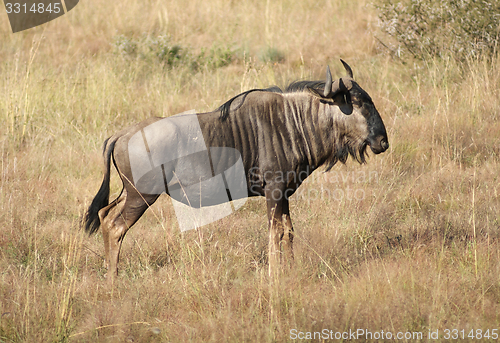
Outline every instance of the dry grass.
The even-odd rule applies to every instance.
[[[206,1],[124,2],[82,2],[69,14],[41,27],[12,35],[6,19],[0,23],[0,118],[3,124],[0,133],[0,342],[220,341],[249,341],[270,342],[291,340],[289,331],[344,331],[363,329],[375,332],[422,332],[426,342],[429,330],[494,330],[500,321],[500,200],[499,196],[500,76],[499,61],[472,60],[462,65],[441,60],[403,64],[386,56],[374,37],[377,15],[367,1]],[[103,247],[100,235],[88,239],[81,233],[79,220],[97,190],[101,179],[101,145],[104,139],[121,128],[152,115],[168,116],[188,109],[210,110],[244,89],[285,83],[299,78],[320,79],[328,62],[337,76],[341,73],[338,57],[348,60],[360,84],[371,94],[388,128],[391,149],[382,155],[370,158],[367,165],[338,165],[329,173],[315,172],[291,203],[296,234],[296,266],[271,288],[267,278],[267,232],[263,199],[251,199],[236,213],[197,231],[179,232],[170,201],[162,198],[127,235],[122,252],[121,275],[113,289],[106,286],[102,264]],[[220,47],[232,49],[232,63],[219,69],[202,64],[196,68],[185,61],[170,67],[153,58],[119,54],[114,46],[118,36],[137,42],[167,34],[172,44],[180,44],[191,56]],[[111,186],[116,195],[120,188],[115,175]],[[344,193],[343,199],[327,195]]]

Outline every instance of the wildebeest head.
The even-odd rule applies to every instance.
[[[349,76],[333,81],[329,67],[327,67],[326,79],[323,90],[313,87],[308,90],[315,96],[319,98],[322,103],[332,106],[330,113],[343,116],[340,122],[345,122],[345,126],[351,129],[345,131],[345,139],[356,144],[347,144],[349,149],[354,146],[360,147],[358,152],[348,151],[361,162],[363,162],[366,147],[369,145],[373,153],[378,154],[387,150],[389,146],[386,129],[382,120],[371,98],[353,79],[353,75],[352,70],[347,63],[341,60]]]

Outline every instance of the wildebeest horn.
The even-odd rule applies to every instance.
[[[332,85],[331,93],[330,95],[332,96],[340,91],[344,90],[345,92],[346,88],[346,87],[341,77],[340,79],[336,80]]]
[[[337,80],[335,80],[335,82],[333,82],[331,91],[330,96],[331,98],[335,95],[340,92],[350,91],[353,88],[352,83],[350,79],[348,78],[341,78]]]
[[[324,91],[324,97],[328,97],[331,95],[332,89],[332,77],[331,72],[329,66],[327,66],[326,79]]]
[[[351,68],[346,62],[341,59],[340,60],[347,72],[349,77],[352,79],[353,79],[353,73]]]

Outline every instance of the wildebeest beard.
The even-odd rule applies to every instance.
[[[366,163],[366,158],[367,154],[366,150],[368,146],[367,141],[361,141],[353,142],[347,138],[342,142],[335,144],[334,148],[334,152],[325,162],[326,170],[324,171],[329,171],[338,162],[345,164],[349,156],[349,155],[359,163],[362,164]]]

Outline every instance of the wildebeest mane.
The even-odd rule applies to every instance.
[[[294,81],[287,86],[284,91],[278,86],[273,86],[268,88],[262,89],[254,89],[246,91],[235,96],[219,107],[217,110],[221,112],[220,117],[221,121],[226,120],[229,115],[231,109],[235,110],[242,106],[248,94],[259,91],[265,92],[282,93],[291,93],[304,91],[308,89],[308,88],[312,88],[319,91],[323,91],[325,85],[325,81]],[[236,100],[241,98],[239,105],[235,108],[230,108]]]
[[[259,91],[264,92],[284,93],[283,92],[280,88],[276,86],[273,86],[268,88],[262,89],[254,89],[246,91],[235,96],[219,107],[216,111],[220,111],[221,112],[220,116],[220,120],[222,121],[226,120],[229,115],[233,102],[241,97],[243,97],[242,98],[239,104],[236,108],[232,108],[235,110],[241,107],[245,100],[248,94]]]
[[[295,81],[288,85],[285,90],[285,93],[289,93],[305,91],[309,89],[314,89],[318,91],[323,92],[325,86],[325,82],[323,81],[307,81],[303,80],[301,81]]]

